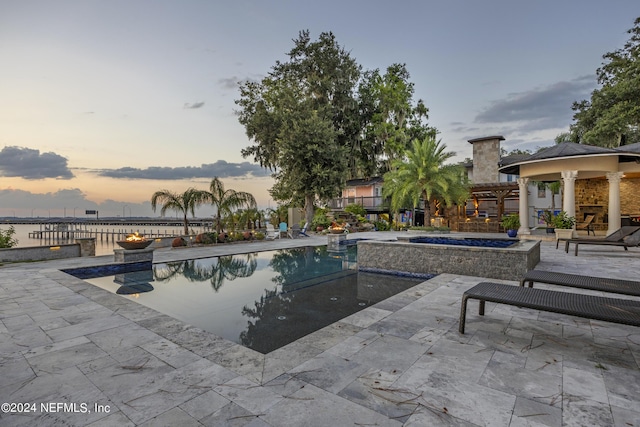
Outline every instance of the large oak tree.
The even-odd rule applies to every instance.
[[[325,200],[338,196],[346,178],[349,165],[352,161],[354,143],[359,137],[361,128],[359,120],[356,91],[361,72],[361,68],[346,50],[339,45],[331,32],[322,33],[317,41],[312,41],[308,31],[302,31],[294,42],[294,46],[285,62],[276,61],[269,74],[259,82],[247,81],[240,85],[241,98],[235,102],[241,108],[237,112],[239,120],[253,144],[241,151],[244,157],[252,156],[256,162],[273,171],[276,183],[270,191],[274,199],[298,205],[304,204],[306,220],[312,222],[315,199]]]
[[[585,100],[573,104],[574,122],[571,126],[571,133],[570,140],[588,144],[609,147],[640,142],[640,17],[635,20],[634,27],[627,31],[631,36],[623,48],[603,55],[605,62],[597,71],[598,82],[601,86],[593,91],[589,101]]]
[[[301,31],[285,62],[276,61],[269,74],[259,82],[249,81],[241,83],[237,115],[253,144],[241,151],[244,157],[252,157],[264,167],[272,170],[276,183],[270,191],[275,200],[305,207],[306,220],[312,222],[315,201],[331,199],[339,195],[348,178],[380,176],[389,170],[394,160],[402,157],[413,138],[423,139],[428,135],[435,136],[436,130],[426,124],[428,110],[422,101],[413,102],[414,88],[405,64],[393,64],[382,74],[378,69],[364,72],[348,52],[338,44],[333,33],[322,33],[317,41],[312,41],[308,31]]]

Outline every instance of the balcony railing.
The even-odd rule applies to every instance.
[[[354,204],[358,204],[364,207],[368,211],[385,211],[389,208],[384,204],[385,200],[383,197],[379,196],[360,196],[358,197],[349,197],[332,199],[328,205],[330,209],[335,210],[343,210],[346,206]]]

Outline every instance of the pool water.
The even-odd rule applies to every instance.
[[[141,304],[264,354],[268,353],[328,325],[422,282],[425,278],[401,277],[371,273],[358,272],[356,261],[356,246],[337,253],[328,252],[326,247],[306,247],[156,264],[137,271],[129,271],[102,277],[84,278],[88,282]],[[96,271],[83,277],[100,274]]]
[[[416,237],[408,240],[412,243],[419,243],[442,244],[462,246],[480,247],[489,248],[507,248],[518,242],[517,240],[497,239],[467,238],[463,238],[459,239],[446,237]]]

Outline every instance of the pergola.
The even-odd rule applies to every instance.
[[[498,183],[494,183],[476,184],[471,187],[471,196],[476,204],[478,199],[485,198],[483,199],[495,198],[497,202],[497,215],[498,221],[503,217],[504,211],[504,205],[505,199],[515,196],[518,196],[519,188],[517,184],[512,182],[502,182]]]
[[[608,182],[608,235],[621,227],[620,181],[623,177],[634,178],[640,177],[640,143],[613,148],[608,148],[565,142],[548,148],[523,159],[509,164],[502,164],[498,171],[503,173],[518,175],[520,218],[521,228],[517,231],[521,234],[530,234],[527,215],[528,209],[528,196],[527,187],[529,180],[548,182],[563,180],[563,210],[570,216],[575,216],[576,208],[575,180],[580,179],[606,178]]]

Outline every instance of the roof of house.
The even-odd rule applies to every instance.
[[[383,183],[383,178],[381,177],[373,177],[368,179],[362,178],[354,179],[346,181],[346,186],[349,187],[366,186],[373,185],[379,183]]]

